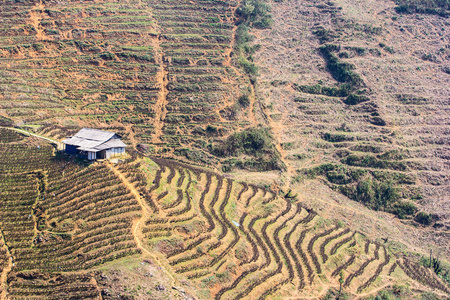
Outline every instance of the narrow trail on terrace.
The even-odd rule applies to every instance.
[[[281,129],[279,125],[274,122],[266,111],[266,109],[259,102],[260,106],[260,110],[263,115],[263,118],[265,122],[271,129],[275,136],[276,141],[275,146],[280,155],[280,159],[286,167],[286,182],[285,187],[288,188],[290,187],[290,182],[292,177],[295,173],[295,170],[290,166],[286,160],[286,155],[284,150],[281,145],[280,133]],[[231,42],[230,47],[225,53],[225,60],[224,65],[231,68],[239,77],[249,77],[243,74],[240,70],[233,65],[231,55],[233,51],[236,44],[236,31],[238,27],[234,21],[234,25],[232,31],[232,38]],[[250,95],[248,95],[249,99],[249,120],[252,124],[252,126],[258,125],[259,123],[255,116],[256,94],[256,89],[254,84],[250,81]],[[240,0],[234,8],[233,11],[233,16],[235,16],[237,8],[241,5],[242,1]]]
[[[6,129],[13,130],[18,132],[29,136],[33,136],[38,138],[43,139],[56,144],[58,148],[58,149],[62,150],[63,148],[63,144],[60,142],[56,140],[39,135],[20,129],[11,127],[6,127],[0,126],[0,128]]]
[[[37,194],[36,199],[31,208],[31,214],[34,224],[33,232],[33,236],[31,240],[31,247],[33,247],[34,243],[34,239],[38,236],[39,232],[40,232],[38,228],[39,218],[36,213],[41,197],[43,200],[46,188],[46,175],[45,173],[41,171],[37,171],[36,174],[38,186],[37,189]]]
[[[167,96],[169,92],[167,87],[169,82],[168,77],[168,73],[167,68],[164,63],[164,56],[163,51],[161,47],[161,33],[160,33],[152,40],[156,64],[158,64],[160,68],[156,75],[156,79],[159,89],[156,103],[155,107],[154,128],[154,135],[152,139],[152,143],[161,143],[162,129],[164,125],[164,120],[166,116],[167,112],[166,104],[168,103]],[[155,22],[156,25],[156,19]]]
[[[12,270],[13,264],[12,256],[8,246],[7,246],[3,231],[1,229],[0,231],[2,240],[6,249],[7,255],[8,264],[3,270],[1,274],[0,281],[1,279],[1,290],[0,299],[2,300],[6,300],[7,298],[7,280],[9,272]]]
[[[32,10],[30,11],[30,15],[31,25],[33,26],[36,31],[36,39],[39,40],[43,40],[44,38],[44,30],[41,25],[40,23],[42,19],[41,12],[44,8],[44,5],[41,0],[40,2],[36,4]]]
[[[269,126],[274,135],[275,143],[276,150],[279,152],[280,156],[280,160],[282,161],[286,168],[286,181],[284,185],[286,188],[290,188],[291,179],[295,174],[295,169],[287,162],[286,157],[286,153],[282,146],[281,141],[281,133],[282,129],[280,125],[276,124],[276,121],[275,123],[269,115],[267,118]],[[266,112],[265,113],[267,116]]]
[[[236,44],[236,31],[238,27],[235,22],[231,22],[235,24],[233,24],[231,40],[230,44],[230,48],[226,50],[224,56],[225,56],[225,60],[222,65],[229,67],[235,72],[238,77],[244,77],[242,78],[248,77],[242,73],[239,69],[234,66],[232,60],[231,55],[233,51]],[[254,113],[254,109],[256,100],[256,95],[254,85],[250,83],[249,107],[248,106],[249,121],[255,126],[258,122]],[[238,0],[236,6],[232,10],[232,16],[235,16],[237,8],[242,4],[242,0]]]
[[[108,161],[107,165],[112,171],[124,184],[130,191],[134,196],[138,203],[142,209],[142,217],[138,221],[133,223],[132,233],[138,248],[144,253],[152,257],[152,258],[167,275],[171,280],[172,286],[175,286],[176,281],[169,271],[168,271],[157,257],[145,248],[142,244],[140,237],[140,226],[143,221],[149,219],[150,215],[151,208],[146,204],[144,199],[142,198],[140,194],[136,189],[120,171]]]
[[[129,141],[134,148],[136,147],[138,143],[135,137],[133,130],[133,125],[130,124],[130,125],[125,126],[125,131],[128,135],[128,137]]]

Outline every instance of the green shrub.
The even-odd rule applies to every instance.
[[[115,56],[113,53],[109,52],[105,52],[103,53],[102,53],[99,55],[101,59],[102,58],[104,60],[112,60],[116,57]]]
[[[260,0],[244,0],[236,11],[236,15],[238,16],[240,24],[236,30],[235,39],[235,49],[238,59],[238,63],[244,70],[248,74],[252,76],[250,79],[253,85],[255,82],[254,76],[256,76],[258,72],[257,66],[253,63],[253,59],[252,55],[261,48],[261,45],[256,45],[252,46],[248,44],[253,40],[253,36],[248,32],[250,27],[259,28],[269,28],[272,24],[272,19],[270,13],[270,6]]]
[[[44,45],[40,43],[36,43],[32,45],[32,46],[35,51],[39,51],[43,49],[44,49]]]
[[[404,201],[399,203],[394,207],[393,211],[400,219],[404,219],[408,216],[412,216],[417,210],[416,206],[413,203]]]
[[[268,28],[272,25],[272,21],[270,13],[270,6],[262,1],[260,0],[244,0],[241,5],[236,11],[236,14],[244,20],[244,22],[251,24],[256,28]]]
[[[259,127],[255,127],[241,132],[236,133],[228,137],[224,144],[217,147],[213,147],[212,151],[211,151],[214,155],[222,157],[229,156],[237,156],[241,154],[246,154],[254,156],[258,153],[267,149],[273,147],[271,141],[272,137],[269,132],[268,128]]]
[[[213,145],[207,146],[212,154],[218,157],[238,157],[243,154],[250,156],[253,158],[242,160],[233,158],[224,162],[223,170],[227,172],[236,167],[251,170],[261,171],[280,170],[285,168],[280,160],[280,156],[272,142],[272,136],[268,128],[260,126],[247,129],[243,131],[235,133],[229,136],[226,141]]]
[[[358,88],[366,86],[359,75],[354,72],[355,66],[346,62],[342,62],[334,53],[340,50],[339,46],[332,44],[328,44],[318,48],[327,63],[327,67],[330,73],[338,82],[343,83],[336,87],[324,87],[319,84],[313,85],[294,85],[295,88],[301,92],[313,94],[320,94],[332,97],[347,97],[347,99],[343,102],[350,105],[354,105],[369,100],[369,98],[358,94],[364,92],[360,90],[357,94],[353,94]]]
[[[426,225],[430,225],[432,221],[432,215],[425,212],[420,212],[416,215],[415,220],[415,221],[421,224]]]
[[[252,42],[254,38],[253,36],[249,34],[249,26],[245,25],[246,24],[242,24],[237,27],[235,35],[235,46],[238,47],[243,47],[248,43]]]
[[[351,154],[341,160],[341,162],[350,166],[354,166],[371,168],[384,169],[390,169],[400,171],[405,171],[408,169],[406,163],[402,162],[383,160],[378,159],[372,155],[358,156],[360,155]]]
[[[321,42],[322,43],[328,42],[332,42],[334,39],[339,37],[341,35],[334,31],[325,29],[324,27],[320,26],[313,31],[313,32],[319,39]]]
[[[378,116],[374,116],[372,117],[368,120],[371,124],[379,126],[384,126],[386,125],[386,121],[380,117]]]
[[[304,93],[315,94],[324,95],[332,97],[347,97],[350,93],[352,91],[352,87],[349,84],[345,83],[346,84],[342,84],[338,87],[331,87],[321,86],[320,84],[312,85],[296,85],[295,83],[294,87],[298,90]]]
[[[336,184],[347,184],[355,182],[359,180],[363,176],[367,174],[367,171],[362,169],[352,169],[345,166],[332,164],[328,163],[329,164],[323,164],[317,167],[307,170],[303,170],[301,175],[305,175],[309,178],[314,178],[320,175],[326,176],[329,182]]]
[[[13,121],[10,119],[6,117],[0,115],[0,126],[11,126],[13,125]]]
[[[425,292],[423,293],[422,294],[420,299],[423,300],[438,300],[443,299],[434,293],[432,292]]]
[[[396,214],[398,210],[393,210],[392,208],[398,200],[400,196],[397,189],[392,182],[380,182],[373,180],[371,176],[368,176],[357,183],[356,187],[352,186],[341,186],[339,189],[342,193],[351,199],[362,203],[368,207],[375,210],[383,210],[391,212]]]
[[[244,70],[247,74],[252,75],[257,75],[258,71],[258,67],[254,63],[250,61],[246,58],[244,57],[240,57],[239,59],[239,63],[241,67],[243,67]]]
[[[246,95],[241,95],[243,96],[239,97],[238,102],[242,107],[248,107],[250,105],[250,101],[248,96]]]
[[[217,127],[209,125],[208,125],[206,129],[206,132],[211,135],[214,135],[218,133],[218,131]]]
[[[450,8],[450,0],[395,0],[396,4],[398,5],[395,9],[397,13],[410,14],[414,13],[438,15],[443,17],[447,17],[450,15],[448,11]]]
[[[326,134],[322,134],[322,139],[323,139],[329,142],[335,143],[339,142],[352,141],[355,139],[353,138],[355,137],[344,134],[338,134],[324,133]]]
[[[345,104],[350,105],[354,105],[364,102],[371,100],[366,96],[362,95],[350,94],[344,101]]]
[[[354,65],[345,62],[341,62],[337,56],[332,52],[338,51],[339,47],[335,45],[331,44],[326,45],[319,48],[320,52],[327,62],[327,67],[334,78],[338,81],[343,83],[347,83],[354,88],[364,85],[362,80],[359,75],[353,72]]]
[[[394,300],[395,298],[396,297],[392,296],[390,292],[386,290],[383,290],[378,293],[378,294],[375,298],[376,300],[380,299],[378,300]]]
[[[262,17],[258,20],[253,23],[253,26],[256,28],[263,29],[270,28],[272,25],[273,21],[271,17],[269,16],[266,16]]]
[[[395,53],[394,49],[392,47],[388,46],[383,43],[379,43],[379,46],[382,48],[386,51],[392,54]]]

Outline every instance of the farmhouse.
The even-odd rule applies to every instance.
[[[70,137],[63,141],[65,145],[65,152],[69,154],[77,154],[85,156],[90,160],[94,160],[99,158],[108,159],[114,156],[121,155],[125,153],[126,144],[124,144],[116,133],[88,128],[83,128],[78,133],[71,137]]]

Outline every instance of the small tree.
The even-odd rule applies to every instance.
[[[341,295],[342,290],[342,286],[344,282],[344,274],[342,269],[339,273],[339,280],[340,286],[338,295],[337,299],[339,300]]]

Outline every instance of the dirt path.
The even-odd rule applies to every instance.
[[[249,118],[252,123],[256,125],[258,123],[257,121],[254,113],[256,100],[256,95],[255,88],[253,84],[250,84],[250,89],[251,89],[249,97]]]
[[[30,11],[30,16],[31,24],[29,25],[32,25],[36,31],[36,39],[39,40],[43,40],[45,37],[44,30],[40,23],[42,19],[41,12],[44,8],[44,5],[41,0],[40,2],[36,4],[34,8]]]
[[[261,112],[263,116],[265,125],[269,127],[273,133],[274,137],[273,137],[276,150],[277,150],[280,155],[280,160],[282,161],[286,168],[284,172],[283,171],[281,175],[283,179],[283,188],[288,189],[291,187],[291,181],[296,172],[295,168],[292,167],[288,162],[286,158],[287,155],[285,151],[282,146],[282,132],[286,125],[280,123],[273,120],[269,112],[268,113],[268,108],[260,104]],[[256,94],[254,86],[252,84],[252,93]]]
[[[125,130],[128,135],[129,142],[130,142],[133,147],[133,148],[137,148],[136,147],[138,143],[136,140],[133,130],[133,125],[131,124],[126,126],[125,125]]]
[[[154,135],[152,139],[152,143],[161,143],[162,129],[164,125],[164,120],[166,116],[167,112],[166,106],[168,102],[167,99],[167,95],[169,92],[167,87],[169,82],[168,77],[168,72],[166,67],[164,63],[164,56],[163,51],[161,47],[161,37],[159,33],[152,41],[152,45],[154,50],[155,61],[159,66],[159,70],[156,75],[156,79],[159,89],[157,99],[155,106],[154,131]]]
[[[281,141],[281,136],[283,127],[278,124],[272,120],[271,116],[267,116],[268,124],[272,131],[274,135],[275,142],[275,146],[280,155],[280,159],[284,164],[286,168],[286,170],[283,175],[285,178],[284,188],[289,189],[291,186],[291,181],[293,177],[295,174],[295,169],[290,165],[286,159],[286,153],[282,146]]]
[[[103,298],[101,293],[102,291],[99,285],[98,284],[98,283],[94,276],[92,276],[90,282],[95,288],[97,290],[99,297],[98,295],[97,299],[102,300]]]
[[[7,298],[7,277],[13,266],[13,263],[12,256],[6,244],[6,241],[4,237],[3,231],[0,230],[1,236],[7,252],[7,256],[8,264],[3,270],[1,274],[0,281],[1,279],[1,290],[0,299],[2,300],[6,300]]]
[[[280,154],[281,160],[286,167],[285,181],[285,188],[289,188],[291,179],[294,174],[295,174],[295,170],[290,166],[286,160],[286,154],[281,145],[281,130],[280,126],[273,121],[267,113],[265,109],[261,105],[260,110],[263,115],[263,122],[267,123],[271,129],[275,136],[275,146],[277,150]],[[237,76],[242,77],[248,77],[242,74],[240,70],[233,65],[232,61],[231,54],[235,46],[236,40],[236,31],[238,27],[234,24],[232,31],[232,38],[230,47],[225,53],[225,60],[224,65],[231,68],[235,72]],[[257,98],[255,85],[252,83],[250,83],[249,108],[248,117],[253,127],[261,123],[256,119],[255,112],[256,98]],[[238,1],[237,5],[233,10],[233,16],[235,15],[236,9],[240,6],[242,1]]]
[[[31,208],[31,215],[34,223],[33,232],[33,237],[31,240],[31,245],[29,246],[33,247],[35,238],[38,236],[39,232],[38,226],[39,218],[36,214],[36,207],[37,209],[39,203],[39,199],[44,198],[43,193],[45,193],[46,187],[46,175],[44,172],[40,171],[36,171],[37,177],[38,187],[36,199]]]
[[[62,143],[56,140],[39,135],[20,129],[11,127],[4,127],[0,126],[0,128],[2,128],[16,131],[23,134],[30,136],[33,136],[39,138],[44,139],[51,142],[56,144],[59,150],[61,150],[64,148]]]
[[[107,165],[113,172],[124,184],[130,191],[132,193],[142,209],[142,217],[138,220],[133,223],[132,231],[137,247],[144,253],[150,256],[154,262],[156,262],[159,266],[166,274],[171,280],[171,285],[175,286],[176,281],[169,271],[168,271],[157,257],[143,246],[141,241],[142,235],[140,228],[141,223],[150,218],[150,211],[152,211],[140,194],[136,189],[128,180],[115,166],[108,162],[107,161]]]
[[[236,44],[236,31],[238,27],[236,24],[233,24],[231,40],[230,44],[230,48],[226,50],[224,54],[225,58],[223,65],[228,67],[233,70],[237,77],[248,77],[243,74],[240,70],[233,65],[231,55],[233,51]],[[249,100],[248,115],[249,121],[255,125],[258,123],[255,116],[254,111],[256,99],[256,95],[254,86],[250,82],[250,86],[251,92],[250,90]],[[241,5],[242,0],[239,0],[235,6],[232,11],[232,16],[235,16],[237,8]]]

